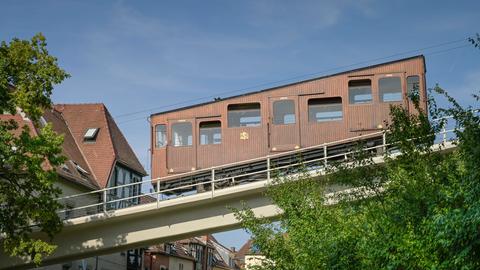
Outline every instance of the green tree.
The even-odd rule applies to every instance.
[[[363,151],[360,144],[350,157],[350,163],[332,164],[325,176],[313,180],[306,172],[300,178],[282,177],[275,180],[274,184],[268,187],[266,195],[284,211],[276,223],[254,216],[253,212],[246,206],[235,211],[244,228],[251,233],[254,242],[266,258],[261,269],[480,269],[480,117],[470,107],[464,108],[437,85],[433,90],[447,98],[450,105],[448,109],[438,108],[432,99],[429,103],[430,112],[422,111],[418,105],[418,92],[409,97],[416,102],[418,114],[412,114],[400,106],[391,107],[392,122],[388,127],[388,143],[400,151],[401,155],[391,155],[391,150],[384,154],[384,164],[377,164],[369,151]],[[435,133],[441,130],[446,124],[445,120],[429,121],[428,113],[435,120],[451,114],[456,124],[456,148],[452,151],[433,151]],[[338,192],[328,199],[324,196],[334,184],[353,188],[348,192]]]
[[[16,114],[18,109],[22,110],[40,130],[38,136],[32,136],[28,126],[21,126],[13,120],[0,120],[0,231],[4,252],[14,256],[30,256],[35,263],[39,263],[44,255],[50,254],[56,248],[44,240],[31,238],[30,233],[37,229],[45,233],[50,238],[61,229],[61,221],[55,212],[60,206],[55,199],[61,192],[53,185],[57,178],[54,167],[62,163],[61,149],[63,138],[55,133],[50,125],[41,128],[38,122],[43,110],[51,107],[51,96],[54,85],[61,83],[69,75],[57,65],[57,59],[48,53],[45,37],[41,34],[37,34],[30,41],[14,39],[8,43],[0,42],[0,112]]]
[[[479,48],[480,50],[480,36],[478,33],[474,36],[476,37],[469,37],[468,40],[475,48]]]

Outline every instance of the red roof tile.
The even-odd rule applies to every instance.
[[[69,181],[82,185],[91,189],[105,188],[107,184],[115,164],[117,162],[143,176],[147,175],[143,167],[138,160],[135,154],[103,103],[96,103],[94,104],[62,104],[54,105],[54,109],[45,111],[43,116],[44,120],[52,124],[54,130],[59,134],[63,134],[64,138],[62,153],[67,159],[64,165],[60,166],[57,171],[61,177]],[[0,121],[13,120],[18,124],[20,128],[12,132],[16,135],[20,134],[23,126],[29,126],[31,136],[37,136],[39,131],[34,125],[31,120],[26,117],[20,111],[15,115],[5,114],[0,114]],[[94,142],[85,142],[84,139],[85,132],[90,128],[100,128]],[[45,162],[45,169],[51,168],[48,162]]]
[[[91,171],[100,187],[106,187],[115,163],[116,161],[142,175],[146,175],[145,171],[132,150],[128,143],[104,105],[100,103],[94,104],[59,104],[54,106],[54,109],[61,114],[73,137],[80,149],[90,167]],[[85,132],[90,128],[99,128],[95,141],[91,142],[84,141]]]
[[[251,250],[253,243],[253,242],[250,238],[236,253],[234,259],[238,267],[242,269],[245,267],[245,256],[249,254],[251,254]]]
[[[79,147],[60,113],[54,110],[46,110],[43,116],[46,121],[52,124],[54,131],[58,134],[63,135],[64,139],[62,150],[62,154],[67,158],[65,165],[57,169],[58,174],[65,179],[75,183],[80,184],[91,189],[99,189],[99,188],[91,169],[84,157]],[[79,166],[88,173],[82,173],[77,168]]]
[[[123,135],[110,114],[107,109],[105,111],[106,117],[114,150],[116,155],[117,161],[143,175],[147,175],[143,167],[137,158],[136,154],[134,152],[126,139]]]

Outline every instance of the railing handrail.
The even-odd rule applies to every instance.
[[[350,155],[355,153],[360,150],[355,150],[328,156],[327,156],[311,160],[298,162],[278,167],[272,167],[269,169],[260,170],[260,171],[251,172],[231,177],[226,177],[218,179],[213,178],[209,181],[190,184],[180,186],[162,190],[157,190],[153,192],[141,194],[109,201],[99,203],[68,209],[68,211],[72,211],[84,209],[95,206],[112,204],[138,198],[157,195],[157,208],[158,206],[159,196],[164,193],[174,192],[175,191],[197,186],[211,184],[214,188],[214,184],[221,181],[229,180],[233,178],[239,178],[257,174],[265,173],[292,167],[298,166],[302,164],[307,164],[326,160],[334,158],[339,157]],[[387,146],[391,146],[393,144],[383,144],[370,147],[364,148],[360,151],[365,151],[383,148]],[[449,133],[454,131],[458,129],[451,129],[438,132],[436,135],[444,134],[445,132]],[[212,188],[212,198],[214,195],[214,191]],[[63,210],[59,212],[67,212]],[[106,192],[107,190],[102,191]]]
[[[262,180],[269,181],[272,172],[279,170],[291,168],[303,164],[309,164],[317,162],[324,164],[322,168],[326,168],[328,160],[344,156],[346,157],[360,150],[356,150],[330,155],[328,155],[327,148],[333,145],[337,145],[343,142],[358,141],[367,138],[371,138],[382,134],[382,144],[371,147],[362,148],[361,151],[367,151],[377,149],[382,149],[384,153],[388,147],[393,144],[386,144],[386,129],[380,132],[376,132],[349,138],[298,149],[248,160],[221,165],[172,176],[158,178],[111,187],[109,187],[98,190],[56,198],[59,200],[63,200],[96,194],[103,195],[103,200],[98,203],[62,210],[59,213],[84,209],[97,206],[103,205],[103,212],[107,211],[107,204],[114,204],[149,196],[157,201],[157,208],[162,194],[167,196],[179,190],[184,190],[202,185],[206,186],[210,184],[211,188],[212,198],[214,197],[216,185],[215,184],[219,182],[232,180],[259,174],[266,174],[267,178]],[[186,184],[161,190],[159,184],[154,192],[135,194],[135,195],[122,198],[118,196],[113,200],[108,200],[108,196],[113,196],[107,192],[116,189],[123,188],[146,183],[151,183],[173,177],[178,178],[211,171],[211,179],[206,181],[197,182],[192,184]],[[296,162],[276,167],[272,166],[270,159],[284,156],[288,156],[310,150],[315,149],[323,149],[324,151],[324,156],[310,160]],[[221,169],[241,164],[247,164],[259,161],[266,161],[266,169],[263,168],[259,170],[226,177],[215,178],[215,170]],[[458,130],[462,130],[462,128],[447,129],[444,125],[441,130],[434,136],[443,135],[442,143],[447,142],[447,134]],[[182,197],[190,195],[181,194]],[[449,119],[451,118],[445,117],[443,119]],[[475,110],[475,112],[479,112],[480,110]]]
[[[57,198],[57,200],[76,198],[77,197],[94,194],[117,189],[147,183],[152,183],[159,181],[166,181],[187,176],[194,175],[204,172],[209,172],[212,170],[222,169],[227,167],[245,164],[258,161],[265,161],[268,159],[291,155],[296,153],[300,153],[304,151],[336,145],[344,142],[355,141],[380,135],[386,132],[385,131],[378,132],[361,135],[344,139],[321,144],[302,148],[288,151],[284,152],[241,161],[209,167],[189,172],[182,173],[164,177],[160,177],[146,180],[139,182],[132,183],[115,186],[92,191],[88,192],[70,195]]]
[[[214,166],[200,169],[189,172],[180,173],[178,174],[150,179],[151,182],[156,181],[166,181],[186,176],[194,175],[203,172],[208,172],[214,169],[221,169],[232,166],[246,164],[253,162],[266,160],[268,158],[275,158],[290,155],[308,150],[320,148],[327,146],[336,145],[344,142],[353,141],[357,141],[365,138],[374,137],[378,135],[382,135],[385,131],[383,130],[378,132],[361,135],[340,140],[334,141],[312,146],[304,147],[297,149],[286,151],[281,153],[271,154],[264,156],[246,160],[239,161],[231,163],[219,165]]]

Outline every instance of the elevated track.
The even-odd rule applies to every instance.
[[[54,242],[58,247],[54,253],[43,261],[45,265],[52,264],[161,243],[181,239],[192,236],[239,228],[240,224],[228,207],[241,208],[244,201],[256,215],[274,219],[282,212],[262,194],[275,176],[294,176],[301,170],[305,170],[313,177],[320,177],[324,174],[329,163],[333,161],[348,161],[351,155],[356,151],[355,146],[362,141],[363,149],[375,155],[374,162],[383,163],[384,153],[398,154],[394,146],[386,144],[385,133],[381,132],[346,140],[339,141],[261,158],[158,179],[149,180],[154,184],[158,183],[154,192],[122,198],[111,197],[112,190],[139,185],[136,183],[108,188],[92,192],[59,198],[60,201],[78,198],[82,196],[97,196],[100,202],[60,211],[59,215],[63,215],[68,211],[94,213],[89,215],[79,215],[64,220],[64,229],[55,237]],[[29,258],[12,258],[0,252],[0,269],[26,269],[33,266]],[[433,148],[437,151],[444,151],[456,147],[447,134],[452,134],[454,129],[444,130],[438,135],[439,141]],[[39,233],[34,233],[34,237],[47,238]]]

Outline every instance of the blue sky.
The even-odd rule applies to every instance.
[[[377,0],[297,1],[51,1],[29,1],[3,0],[0,4],[0,40],[9,40],[14,37],[28,38],[40,31],[47,37],[50,53],[58,57],[60,65],[73,76],[56,88],[52,99],[57,103],[77,103],[102,102],[106,104],[144,166],[149,170],[149,126],[146,118],[152,113],[198,102],[273,86],[278,81],[285,83],[291,78],[306,79],[305,73],[319,75],[341,71],[335,68],[362,62],[367,65],[382,61],[364,62],[370,60],[444,43],[450,44],[383,59],[386,61],[421,53],[426,55],[428,87],[438,83],[465,104],[471,104],[469,94],[480,89],[480,51],[459,40],[479,32],[480,1],[383,1]],[[227,246],[241,246],[248,236],[240,230],[215,235]]]

